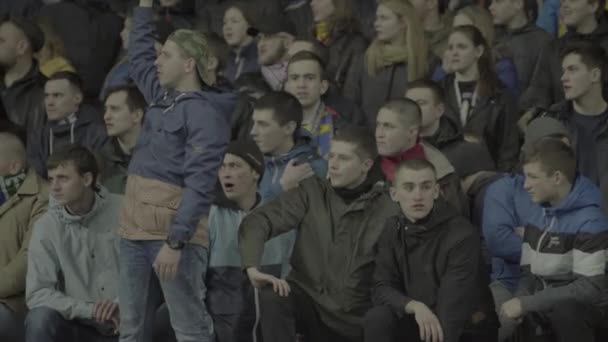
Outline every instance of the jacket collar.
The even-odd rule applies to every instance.
[[[0,216],[4,214],[24,197],[31,196],[35,196],[41,192],[41,184],[42,180],[38,176],[34,170],[31,166],[27,173],[27,175],[23,183],[19,188],[16,194],[8,199],[0,208]]]

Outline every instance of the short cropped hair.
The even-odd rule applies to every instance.
[[[565,143],[562,140],[550,137],[546,137],[537,141],[525,155],[523,165],[536,162],[540,163],[542,169],[545,173],[550,174],[558,171],[565,175],[566,179],[571,183],[573,183],[576,176],[576,158],[573,149]]]
[[[77,89],[80,93],[84,93],[84,83],[81,77],[77,73],[70,71],[60,71],[53,74],[47,81],[65,80],[73,87]]]
[[[561,53],[562,60],[566,57],[570,55],[576,55],[580,56],[582,62],[588,69],[599,68],[603,79],[607,76],[605,71],[606,69],[606,60],[608,57],[605,51],[601,46],[585,42],[572,43],[574,44],[567,45]]]
[[[355,146],[355,152],[359,158],[363,160],[368,159],[375,160],[378,155],[376,143],[374,135],[367,129],[362,127],[352,125],[339,129],[333,139],[333,141],[345,142]]]
[[[319,70],[321,80],[328,80],[328,76],[326,70],[325,64],[321,58],[313,52],[307,51],[301,51],[292,56],[288,63],[287,70],[289,70],[289,67],[294,63],[302,61],[311,61],[317,63]]]
[[[52,170],[72,162],[80,176],[86,173],[91,173],[93,177],[92,188],[97,191],[97,181],[99,173],[99,164],[94,154],[88,149],[80,145],[74,144],[57,149],[47,160],[47,170]]]
[[[107,100],[110,95],[121,92],[126,92],[126,102],[128,109],[132,112],[136,110],[142,110],[144,113],[147,107],[147,103],[143,95],[136,86],[130,85],[121,85],[112,87],[107,90],[107,94],[105,100]]]
[[[254,110],[272,110],[274,119],[282,126],[283,126],[292,121],[296,124],[296,131],[301,127],[303,118],[303,111],[300,102],[292,95],[283,91],[272,91],[260,98],[254,105]]]
[[[437,177],[437,172],[435,166],[431,162],[426,159],[419,158],[421,159],[410,159],[399,162],[397,166],[396,165],[395,176],[399,172],[404,169],[416,171],[427,170],[425,169],[431,170],[435,178],[436,181]]]
[[[436,103],[445,103],[445,93],[442,87],[436,82],[429,79],[420,79],[412,82],[408,83],[408,90],[421,88],[430,90],[433,95],[434,99]]]
[[[399,98],[391,100],[384,104],[381,108],[386,109],[397,114],[407,127],[415,126],[419,126],[422,121],[422,117],[421,110],[418,104],[414,101],[410,99],[404,98]]]

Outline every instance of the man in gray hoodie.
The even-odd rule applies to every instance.
[[[154,48],[152,0],[140,0],[139,7],[135,8],[129,50],[130,75],[150,105],[145,114],[145,121],[135,147],[129,168],[119,232],[122,238],[120,251],[121,271],[119,286],[122,320],[120,330],[122,342],[141,341],[146,331],[144,324],[153,317],[148,312],[159,304],[164,296],[172,325],[178,341],[210,341],[209,317],[204,303],[205,293],[204,277],[207,267],[209,245],[207,219],[217,181],[217,175],[230,135],[229,115],[233,110],[236,97],[233,93],[221,92],[210,86],[216,83],[218,75],[214,70],[219,60],[211,51],[206,35],[192,30],[177,30],[167,40],[158,57]]]
[[[118,237],[115,231],[122,199],[97,186],[98,168],[95,157],[84,147],[73,145],[55,152],[48,161],[51,197],[48,211],[35,223],[28,251],[28,269],[26,279],[26,303],[30,310],[25,320],[26,342],[38,342],[117,341],[117,331],[120,320],[117,298],[118,292]]]

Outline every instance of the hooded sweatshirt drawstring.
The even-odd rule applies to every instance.
[[[76,119],[77,121],[76,113],[71,113],[67,118],[60,121],[58,125],[62,125],[65,123],[69,123],[70,125],[70,144],[74,144],[75,142],[75,134],[74,136],[75,131]],[[54,135],[53,130],[54,129],[50,128],[49,143],[49,155],[52,155],[54,151]]]

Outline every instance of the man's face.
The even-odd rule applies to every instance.
[[[381,156],[386,157],[394,156],[412,147],[411,142],[416,140],[418,133],[418,127],[406,127],[406,125],[397,113],[383,107],[379,112],[377,117],[375,135],[378,151]]]
[[[430,169],[412,170],[406,168],[402,168],[396,173],[390,192],[392,199],[400,205],[402,211],[408,219],[415,222],[428,216],[434,205],[434,201],[439,197],[439,189],[434,172]]]
[[[68,116],[68,115],[77,112],[82,101],[82,95],[80,91],[73,86],[65,79],[59,80],[49,80],[45,85],[45,104],[48,120],[53,121],[57,121],[63,119]]]
[[[241,11],[231,6],[225,13],[223,21],[223,36],[228,45],[232,47],[238,47],[242,46],[246,42],[248,37],[247,32],[249,25],[246,20]]]
[[[258,58],[260,65],[264,66],[268,66],[276,64],[280,62],[286,54],[287,50],[285,40],[287,39],[280,34],[275,34],[271,35],[262,35],[258,41]]]
[[[173,88],[187,75],[187,65],[190,60],[191,63],[191,58],[187,58],[182,52],[179,46],[174,42],[170,40],[167,40],[162,48],[160,53],[155,62],[157,69],[158,78],[161,86],[169,88]]]
[[[73,162],[67,162],[60,165],[56,168],[48,171],[51,195],[61,205],[69,206],[75,203],[81,202],[86,192],[91,190],[93,176],[89,172],[82,175],[79,174]]]
[[[583,23],[589,18],[595,15],[595,13],[598,7],[598,1],[596,0],[593,1],[589,0],[561,0],[560,12],[560,16],[564,24],[571,27],[577,27]]]
[[[225,195],[229,200],[237,201],[246,197],[257,191],[257,184],[260,176],[242,158],[232,154],[226,154],[223,161],[222,165],[219,170],[219,179]]]
[[[331,141],[330,150],[328,154],[328,178],[333,188],[353,188],[362,183],[365,179],[370,168],[373,163],[371,159],[362,160],[357,154],[355,145],[347,142],[337,141]]]
[[[252,117],[253,119],[253,126],[251,131],[251,135],[253,139],[264,154],[273,155],[280,147],[285,145],[287,140],[292,138],[293,130],[290,130],[287,126],[289,125],[281,126],[275,118],[272,110],[254,110]]]
[[[492,0],[490,7],[490,11],[493,17],[494,25],[508,25],[511,20],[515,17],[523,4],[521,0]]]
[[[131,111],[127,104],[127,93],[123,91],[113,93],[108,96],[105,102],[105,107],[104,120],[107,130],[108,136],[117,136],[119,137],[141,125],[142,110]]]
[[[563,59],[562,66],[563,73],[561,79],[566,100],[576,100],[589,92],[595,82],[599,81],[601,74],[598,68],[590,69],[582,62],[580,55],[574,54],[569,54]]]
[[[322,79],[320,65],[315,61],[299,61],[294,63],[290,63],[287,72],[287,80],[284,87],[286,92],[290,93],[297,98],[304,109],[308,109],[314,106],[319,102],[322,95],[327,91],[328,85],[327,81]]]
[[[444,105],[438,102],[433,93],[430,89],[426,88],[409,88],[406,93],[406,98],[410,99],[416,102],[419,106],[421,110],[422,120],[421,127],[425,128],[432,126],[435,122],[439,121],[444,111]]]
[[[530,195],[533,201],[540,204],[549,202],[556,197],[556,184],[553,177],[543,170],[540,162],[533,162],[524,165],[523,168],[525,179],[524,188]]]
[[[18,54],[18,46],[24,44],[23,40],[25,39],[23,34],[16,26],[9,22],[6,22],[0,25],[0,66],[6,69],[10,68],[14,66],[16,62]]]

